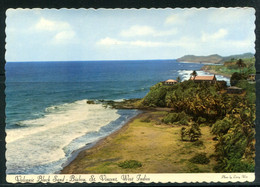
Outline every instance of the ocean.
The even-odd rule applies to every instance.
[[[151,86],[161,81],[169,79],[176,79],[179,75],[182,80],[187,80],[194,69],[200,75],[209,73],[199,71],[204,64],[192,63],[180,63],[175,60],[148,60],[144,61],[93,61],[79,62],[75,61],[71,62],[7,62],[5,67],[6,71],[6,128],[7,136],[6,140],[7,144],[6,158],[7,174],[45,174],[58,173],[77,150],[89,145],[110,134],[121,127],[128,121],[140,112],[136,110],[119,110],[103,107],[102,104],[87,104],[87,100],[119,100],[134,98],[142,98],[148,93]],[[224,77],[217,76],[217,80],[229,80]]]

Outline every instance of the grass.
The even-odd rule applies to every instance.
[[[133,169],[137,168],[142,167],[142,166],[141,162],[134,160],[128,160],[121,162],[117,165],[120,167],[126,169],[128,168]]]
[[[156,121],[161,119],[166,112],[147,112],[142,114],[131,122],[128,126],[112,137],[106,138],[101,145],[88,150],[81,154],[68,166],[61,173],[78,173],[82,174],[87,173],[175,173],[198,172],[213,172],[213,168],[215,163],[214,158],[210,158],[210,163],[205,165],[191,163],[189,160],[198,153],[207,152],[208,156],[214,153],[214,147],[215,143],[212,139],[213,137],[210,133],[210,127],[201,127],[202,137],[199,139],[203,142],[203,146],[196,146],[192,144],[195,142],[183,142],[180,138],[180,130],[182,126],[156,125]],[[135,160],[136,158],[143,167],[120,167],[120,165],[126,161]],[[148,117],[149,116],[151,122],[142,122],[142,120]]]
[[[197,164],[208,164],[210,161],[208,157],[207,159],[206,153],[199,153],[197,154],[190,159],[188,160],[191,162]]]
[[[193,143],[192,145],[200,147],[201,146],[203,146],[203,141],[199,140],[198,140],[194,142]]]

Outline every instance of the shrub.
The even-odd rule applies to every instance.
[[[194,141],[198,140],[198,139],[201,135],[201,131],[198,125],[199,124],[193,123],[189,129],[188,130],[188,136],[190,137],[190,141]]]
[[[220,162],[215,166],[214,166],[213,170],[216,172],[248,172],[253,172],[255,171],[255,167],[254,163],[249,163],[241,161],[238,159],[233,159],[229,160],[226,160],[227,163]]]
[[[151,122],[150,116],[147,117],[141,120],[141,122],[146,122],[147,123]]]
[[[247,76],[246,75],[241,73],[236,72],[234,73],[233,73],[230,79],[230,82],[231,86],[235,86],[240,80],[246,80],[247,78]]]
[[[230,128],[231,128],[233,123],[232,120],[231,120],[227,117],[226,116],[223,120],[219,120],[215,123],[213,125],[211,130],[213,134],[220,136],[221,136],[227,133]]]
[[[201,173],[202,172],[197,165],[190,162],[187,162],[187,167],[189,170],[189,172],[194,173]]]
[[[197,154],[190,159],[189,160],[190,162],[198,164],[208,164],[210,162],[209,158],[206,157],[206,153],[200,153],[198,154]]]
[[[196,141],[191,145],[193,145],[199,147],[199,146],[203,146],[204,145],[203,141],[199,140],[198,140]]]
[[[181,132],[181,140],[184,141],[184,139],[190,138],[189,139],[189,141],[193,142],[199,140],[197,139],[201,136],[201,132],[198,124],[194,123],[190,126],[190,127],[186,129],[185,127],[182,127]]]
[[[158,83],[150,88],[150,92],[145,96],[142,102],[144,106],[153,107],[159,106],[160,107],[164,107],[165,105],[165,98],[167,91],[167,86],[163,86],[163,84],[162,83]]]
[[[200,125],[201,124],[206,122],[206,119],[202,117],[198,117],[197,121]]]
[[[224,89],[226,89],[227,86],[227,82],[225,81],[217,81],[217,86],[219,90]]]
[[[181,125],[188,125],[188,120],[184,118],[180,120],[179,123]]]
[[[188,125],[188,120],[189,122],[190,118],[185,112],[180,112],[182,113],[168,113],[162,120],[162,122],[167,124],[177,122],[179,122],[179,124],[184,125]]]
[[[172,123],[178,121],[178,113],[168,113],[162,120],[163,122],[167,124]]]
[[[120,167],[126,169],[128,168],[133,169],[137,168],[142,167],[142,166],[141,162],[134,160],[128,160],[121,162],[117,165]]]

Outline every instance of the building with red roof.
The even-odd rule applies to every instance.
[[[178,81],[171,79],[169,79],[165,81],[164,84],[171,85],[178,83],[176,82]]]
[[[194,82],[205,82],[216,83],[217,79],[216,79],[215,75],[211,75],[213,76],[193,76],[189,79],[191,80],[194,80]]]

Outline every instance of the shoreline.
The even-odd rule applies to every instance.
[[[219,72],[218,72],[214,70],[204,69],[205,65],[201,68],[201,71],[207,72],[212,74],[219,75],[229,78],[231,78],[231,75]]]
[[[224,65],[222,64],[218,64],[207,62],[203,62],[205,63],[201,63],[200,64],[202,64],[203,64],[203,65],[200,70],[201,71],[202,71],[213,74],[222,76],[227,78],[231,78],[231,75],[229,74],[227,74],[215,71],[215,70],[205,68],[208,66],[220,65]],[[195,63],[199,64],[198,62],[183,62],[185,61],[181,62],[181,61],[178,63]]]
[[[209,156],[214,153],[214,148],[215,142],[212,138],[209,127],[201,127],[203,135],[201,139],[205,144],[202,146],[194,146],[193,142],[180,140],[180,131],[182,126],[175,126],[163,124],[164,123],[158,124],[157,122],[161,121],[161,117],[165,115],[170,110],[168,109],[164,110],[160,108],[155,108],[153,109],[143,110],[127,122],[119,129],[107,136],[99,140],[92,146],[86,149],[78,150],[78,155],[67,165],[60,170],[59,174],[78,174],[123,173],[193,173],[197,171],[211,173],[216,160],[212,159],[209,165],[198,165],[190,163],[189,159],[197,153],[205,152]],[[130,168],[126,169],[119,167],[118,164],[127,160],[136,160],[143,165],[139,168]],[[208,151],[204,152],[206,148]]]
[[[90,154],[96,151],[97,150],[102,149],[108,142],[109,144],[109,140],[113,139],[115,136],[123,132],[128,129],[129,125],[135,120],[139,118],[145,113],[148,112],[144,110],[140,110],[139,109],[140,113],[128,120],[122,127],[102,138],[89,144],[87,144],[83,147],[77,150],[75,150],[65,163],[62,164],[62,169],[56,173],[61,174],[68,173],[65,171],[70,170],[70,168],[73,163],[89,154]]]

